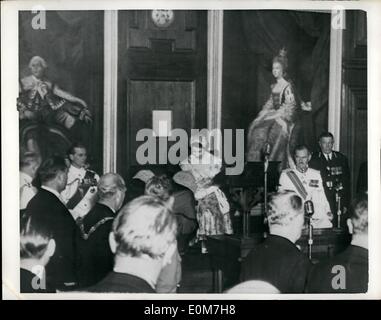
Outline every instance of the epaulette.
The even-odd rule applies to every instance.
[[[336,151],[332,151],[332,153],[336,158],[342,156],[342,154],[340,152]]]

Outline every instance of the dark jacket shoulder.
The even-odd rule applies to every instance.
[[[300,293],[304,291],[308,272],[311,264],[307,257],[296,246],[296,245],[286,238],[274,235],[270,235],[264,242],[253,248],[243,263],[241,280],[261,279],[267,281],[275,286],[283,293]]]
[[[115,216],[115,213],[109,207],[105,205],[100,203],[96,203],[95,205],[83,219],[83,223],[84,229],[85,232],[89,232],[90,229],[100,223],[104,224],[105,222],[111,223]]]
[[[367,291],[368,283],[368,250],[351,244],[349,247],[339,254],[316,265],[312,268],[308,277],[307,292],[314,293],[358,293]]]
[[[126,293],[155,293],[155,290],[144,280],[140,278],[133,275],[122,273],[112,271],[105,278],[95,285],[85,290],[85,291],[90,292],[103,292]]]
[[[52,293],[56,292],[49,287],[48,288],[47,284],[40,279],[36,279],[37,275],[34,274],[28,270],[21,268],[20,269],[20,292],[23,293]],[[39,287],[33,287],[34,282]]]

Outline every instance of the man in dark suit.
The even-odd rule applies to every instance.
[[[95,284],[104,278],[108,273],[112,271],[113,265],[113,255],[110,248],[108,240],[116,213],[121,207],[124,201],[126,188],[124,180],[120,175],[112,173],[107,173],[101,177],[97,186],[99,200],[86,216],[78,221],[81,233],[78,238],[78,242],[79,266],[79,281],[81,287],[88,287]]]
[[[155,293],[155,289],[158,277],[163,267],[170,263],[174,253],[177,249],[176,242],[176,231],[177,227],[175,218],[169,209],[168,204],[157,197],[149,196],[142,196],[133,200],[121,209],[113,223],[113,228],[109,238],[111,250],[115,253],[113,271],[108,274],[105,278],[95,285],[87,289],[88,292],[140,293]]]
[[[327,261],[319,263],[312,268],[308,279],[307,290],[308,293],[362,293],[367,292],[368,284],[368,204],[367,195],[364,194],[355,200],[352,217],[347,221],[349,230],[352,234],[352,240],[348,248],[341,253]]]
[[[45,224],[51,232],[56,244],[56,252],[46,269],[47,282],[51,282],[52,286],[60,290],[69,290],[75,287],[77,281],[76,274],[75,257],[76,259],[75,240],[77,227],[72,216],[63,203],[60,193],[66,186],[68,169],[63,157],[54,156],[45,160],[40,167],[38,172],[38,176],[41,183],[41,187],[35,197],[31,199],[27,206],[26,213],[31,215],[37,223]]]
[[[334,215],[334,226],[337,226],[337,215],[339,208],[342,214],[346,212],[349,206],[350,196],[350,174],[348,162],[346,156],[339,152],[333,150],[334,138],[330,132],[323,132],[319,137],[319,141],[320,151],[314,152],[308,166],[314,169],[319,170],[323,181],[324,189],[328,201],[330,205],[331,211]],[[340,196],[340,207],[338,207],[339,201]]]
[[[294,191],[283,191],[271,196],[268,205],[268,220],[270,235],[260,244],[252,249],[242,264],[241,281],[258,280],[265,281],[273,285],[282,293],[301,293],[305,290],[305,285],[309,269],[311,265],[307,257],[299,251],[295,244],[301,235],[304,222],[304,217],[302,204],[302,200]]]

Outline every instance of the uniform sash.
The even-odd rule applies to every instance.
[[[95,173],[91,171],[87,170],[86,169],[86,173],[84,179],[80,182],[76,192],[75,193],[69,200],[66,205],[68,209],[74,209],[80,202],[84,197],[91,187],[96,186],[97,182],[95,178]]]
[[[287,175],[295,187],[300,196],[304,199],[302,200],[306,200],[308,193],[302,183],[299,178],[294,171],[289,171],[288,170]]]

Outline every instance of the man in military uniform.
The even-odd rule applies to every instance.
[[[96,195],[97,193],[97,184],[99,180],[99,176],[93,171],[87,169],[87,151],[85,146],[79,143],[77,143],[72,145],[68,152],[68,156],[71,164],[69,168],[67,185],[65,189],[61,194],[67,207],[72,214],[75,220],[80,217],[83,218],[92,208],[95,204],[97,199]]]
[[[323,181],[324,189],[327,199],[330,205],[331,211],[334,215],[335,225],[337,225],[337,216],[346,212],[350,201],[350,173],[347,158],[341,153],[333,150],[334,138],[332,134],[328,132],[325,132],[320,135],[319,140],[320,151],[313,154],[309,165],[313,169],[319,170]],[[340,219],[344,226],[345,219]]]
[[[303,199],[303,203],[308,200],[312,201],[314,208],[314,213],[311,222],[313,227],[318,228],[331,228],[332,226],[331,219],[332,221],[332,216],[329,204],[325,195],[321,177],[319,171],[309,168],[309,162],[311,158],[311,154],[306,146],[301,145],[295,148],[294,157],[296,168],[294,169],[287,169],[282,171],[279,182],[279,190],[290,190],[294,191]]]

